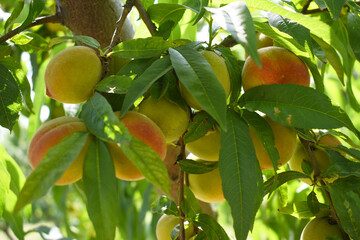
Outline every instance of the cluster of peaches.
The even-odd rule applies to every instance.
[[[186,131],[191,120],[191,108],[197,113],[202,111],[201,107],[184,86],[180,82],[179,90],[188,107],[184,108],[164,97],[156,100],[150,96],[146,98],[133,110],[128,112],[118,120],[126,126],[130,133],[154,149],[163,160],[166,156],[167,145],[178,140]],[[90,48],[82,46],[76,46],[64,50],[57,54],[49,63],[45,73],[46,92],[48,96],[60,102],[67,103],[80,103],[85,101],[93,94],[95,86],[101,79],[102,73],[102,64],[95,51]],[[244,91],[263,84],[294,84],[309,86],[310,78],[307,67],[296,55],[284,48],[272,46],[272,42],[268,38],[258,39],[258,51],[262,66],[258,66],[249,55],[246,59],[242,73],[242,82]],[[28,155],[31,166],[35,168],[47,152],[54,146],[58,144],[71,134],[78,131],[88,131],[85,125],[80,118],[64,116],[45,122],[35,134],[30,144]],[[275,140],[275,146],[279,153],[278,167],[290,161],[291,169],[302,172],[302,161],[306,160],[311,163],[303,146],[298,139],[295,129],[279,124],[264,115],[264,118],[272,129]],[[225,200],[222,190],[219,168],[202,174],[188,174],[187,183],[194,194],[199,200],[210,203],[220,202]],[[196,161],[219,161],[221,131],[219,126],[215,126],[203,136],[191,142],[186,143],[186,148]],[[144,179],[143,175],[125,155],[117,143],[107,143],[108,149],[112,157],[117,178],[130,181]],[[227,98],[230,93],[230,76],[224,58],[212,51],[201,51],[202,56],[208,61],[219,81],[224,88]],[[57,182],[58,185],[64,185],[76,182],[82,178],[83,163],[92,138],[90,134],[89,139],[76,159]],[[319,161],[317,168],[324,169],[331,163],[326,153],[316,146],[323,144],[334,146],[342,144],[332,135],[322,135],[314,144],[313,153]],[[261,141],[254,130],[250,127],[250,133],[261,169],[273,169],[273,165]],[[311,179],[303,179],[307,184],[312,184]],[[116,112],[116,116],[120,116],[120,112]]]

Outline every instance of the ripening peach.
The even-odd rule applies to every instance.
[[[277,148],[280,157],[278,161],[278,165],[279,167],[283,165],[289,161],[294,153],[296,146],[297,137],[295,129],[275,122],[270,119],[270,118],[266,116],[265,119],[269,124],[273,132],[275,140],[275,147]],[[273,165],[271,160],[260,139],[252,128],[250,128],[250,135],[254,145],[255,150],[261,169],[273,169]]]
[[[141,140],[146,144],[153,148],[162,160],[165,158],[167,149],[166,139],[160,128],[150,119],[144,115],[140,113],[134,111],[130,111],[125,114],[126,115],[118,120],[122,122],[132,135]],[[143,174],[142,174],[128,157],[122,151],[120,146],[116,143],[107,143],[108,148],[113,160],[116,176],[117,178],[130,181],[140,180],[144,178]],[[121,114],[118,112],[114,113],[118,116]]]
[[[305,86],[309,86],[310,82],[310,76],[307,67],[302,60],[293,53],[286,49],[280,47],[271,46],[258,49],[258,51],[262,67],[259,67],[249,55],[246,60],[242,72],[242,81],[244,92],[251,88],[261,85],[278,84],[295,84]]]
[[[50,97],[60,102],[67,103],[80,103],[85,101],[93,94],[95,86],[101,78],[102,72],[102,65],[100,60],[95,51],[89,47],[81,46],[75,46],[66,49],[60,52],[53,57],[47,66],[45,73],[46,94]]]
[[[53,147],[59,144],[67,137],[76,132],[81,131],[88,131],[85,125],[81,119],[73,117],[64,116],[49,121],[43,124],[37,131],[34,135],[30,143],[28,151],[28,159],[30,164],[32,168],[36,168],[37,166],[48,151]],[[91,137],[90,135],[85,145],[77,157],[67,169],[56,183],[56,185],[65,185],[73,183],[81,179],[83,172],[83,164],[87,151],[91,141]]]

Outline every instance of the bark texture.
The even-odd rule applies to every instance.
[[[63,24],[69,28],[73,33],[75,35],[83,35],[90,36],[98,40],[102,48],[107,46],[110,44],[112,36],[116,27],[116,23],[122,14],[123,8],[120,0],[55,0],[57,7],[57,12],[63,20]],[[120,35],[121,41],[132,39],[134,34],[133,28],[129,20],[127,20],[124,25]]]

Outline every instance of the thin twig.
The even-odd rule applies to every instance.
[[[121,42],[120,35],[121,32],[126,19],[131,10],[134,5],[134,0],[127,0],[125,5],[121,16],[117,22],[116,23],[117,26],[116,27],[114,32],[110,43],[109,48],[105,53],[105,55],[106,55],[111,52],[116,45]]]
[[[148,29],[152,36],[153,35],[157,32],[157,30],[155,25],[151,20],[151,19],[149,15],[146,11],[146,10],[142,4],[140,0],[134,0],[135,7],[136,7],[143,22],[144,22]]]
[[[30,28],[35,26],[47,23],[62,23],[62,19],[59,15],[55,14],[53,15],[46,16],[44,17],[40,17],[36,19],[31,23],[25,27],[24,28],[20,26],[13,29],[1,37],[0,38],[0,44],[4,43],[5,42],[9,39],[11,38],[22,31]]]
[[[179,169],[179,200],[178,202],[179,206],[180,218],[179,222],[180,226],[179,235],[179,240],[185,240],[185,230],[184,221],[185,215],[182,209],[182,203],[184,200],[184,185],[185,183],[184,178],[185,174],[181,167]],[[178,159],[180,159],[181,160],[186,158],[185,147],[185,145],[183,139],[183,135],[179,140],[179,144],[181,148],[181,152]]]
[[[301,12],[302,13],[306,12],[307,11],[309,6],[312,1],[313,0],[307,0],[307,1],[304,6]]]

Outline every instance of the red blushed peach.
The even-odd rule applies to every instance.
[[[34,168],[38,167],[37,166],[48,151],[53,147],[59,144],[67,137],[76,132],[81,131],[88,131],[85,125],[80,119],[72,117],[61,117],[56,119],[51,120],[40,127],[31,140],[28,152],[28,157],[30,165]],[[89,137],[85,145],[77,157],[67,169],[56,183],[56,185],[65,185],[73,183],[77,181],[82,178],[83,168],[83,164],[88,147],[91,141],[91,137]]]
[[[131,134],[148,145],[156,151],[161,159],[165,159],[167,147],[165,137],[160,128],[150,119],[141,113],[130,111],[125,114],[125,116],[119,119],[128,129]],[[107,145],[110,153],[112,157],[114,163],[115,171],[117,178],[125,180],[132,181],[143,179],[144,177],[140,171],[136,167],[126,156],[123,152],[118,144],[114,143],[108,143]],[[119,112],[114,113],[119,117]]]
[[[310,82],[310,76],[307,67],[301,59],[287,49],[273,46],[258,49],[258,51],[262,67],[259,67],[250,56],[246,59],[242,73],[242,82],[244,90],[245,91],[249,89],[260,85],[279,84],[294,84],[306,86],[309,86]]]

